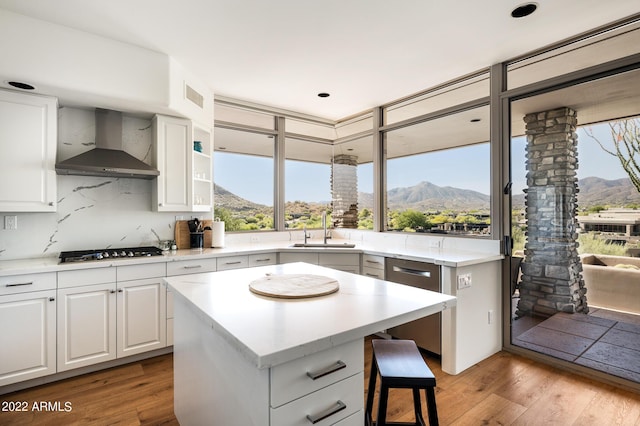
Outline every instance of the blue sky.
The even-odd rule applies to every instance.
[[[412,186],[424,180],[440,186],[450,186],[478,191],[485,194],[489,194],[489,158],[488,145],[481,145],[392,160],[388,164],[388,189]],[[214,156],[214,178],[217,184],[234,193],[253,202],[268,205],[273,205],[273,159],[217,152]],[[330,166],[296,161],[287,161],[285,172],[286,176],[285,197],[286,201],[330,201]],[[588,137],[579,129],[578,149],[579,157],[578,178],[597,176],[607,179],[616,179],[628,177],[615,157],[605,153],[595,141]],[[513,195],[521,193],[526,184],[525,173],[525,137],[513,139],[512,146],[512,165]],[[358,190],[364,192],[373,192],[373,169],[371,164],[358,166]],[[595,134],[602,142],[611,141],[608,125],[593,126]]]

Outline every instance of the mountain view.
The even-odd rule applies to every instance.
[[[425,212],[450,210],[457,211],[489,211],[490,196],[475,191],[450,187],[441,187],[428,182],[422,182],[411,187],[395,188],[389,191],[387,195],[389,210],[405,210],[410,209]],[[608,180],[596,177],[588,177],[579,181],[578,203],[581,209],[586,209],[597,205],[620,206],[640,204],[640,194],[627,178]],[[214,186],[215,205],[243,215],[270,214],[272,207],[254,203],[238,196],[215,184]],[[297,202],[287,202],[285,208],[287,212],[294,215],[319,212],[326,208],[328,201],[320,201],[316,203],[296,201]],[[373,194],[360,192],[358,196],[360,210],[373,208]],[[524,208],[525,194],[515,194],[512,199],[512,204],[514,209]]]
[[[602,206],[621,207],[631,205],[640,205],[640,194],[636,189],[628,178],[624,178],[612,180],[608,180],[597,177],[589,177],[579,180],[578,185],[579,191],[577,197],[578,205],[581,210],[596,206]],[[525,194],[517,194],[512,197],[512,207],[515,209],[524,208]]]

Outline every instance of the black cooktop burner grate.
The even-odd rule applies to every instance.
[[[59,263],[66,263],[91,261],[128,258],[139,257],[145,257],[162,255],[162,250],[153,246],[146,246],[146,247],[113,248],[86,250],[72,251],[64,251],[60,253],[59,258],[60,259]]]

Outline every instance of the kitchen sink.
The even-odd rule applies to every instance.
[[[356,244],[346,243],[296,243],[290,246],[293,247],[316,248],[354,248]]]

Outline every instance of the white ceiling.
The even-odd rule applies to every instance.
[[[528,18],[512,19],[509,12],[522,1],[502,0],[481,1],[477,0],[437,1],[433,0],[327,0],[313,2],[302,0],[183,0],[177,1],[131,0],[0,0],[0,8],[137,45],[172,56],[193,73],[209,84],[215,94],[291,110],[335,120],[358,113],[594,28],[640,12],[637,0],[537,0],[538,10]],[[318,92],[330,92],[330,98],[317,98]]]

